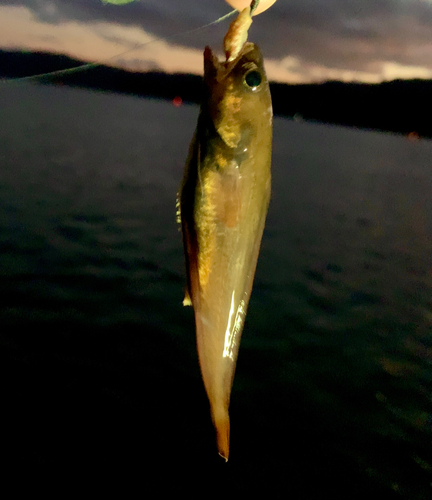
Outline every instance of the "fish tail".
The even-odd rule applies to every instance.
[[[216,437],[218,452],[221,457],[228,461],[229,453],[230,427],[230,423],[228,411],[225,407],[220,406],[212,409],[212,414],[214,426],[216,430]]]

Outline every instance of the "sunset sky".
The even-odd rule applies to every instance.
[[[377,82],[399,78],[432,78],[432,0],[278,0],[269,10],[255,18],[248,38],[259,45],[266,59],[266,67],[269,79],[292,83],[330,80]],[[39,50],[65,54],[87,61],[103,61],[108,64],[140,71],[157,70],[202,74],[202,52],[205,44],[219,50],[230,19],[197,32],[176,36],[182,32],[194,29],[213,21],[232,10],[223,0],[138,0],[127,5],[117,6],[104,3],[100,0],[0,0],[0,50]],[[156,38],[161,39],[135,50],[129,49]]]

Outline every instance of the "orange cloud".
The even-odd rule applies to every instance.
[[[57,24],[40,22],[29,9],[23,6],[2,6],[0,10],[0,47],[7,49],[41,51],[65,54],[85,61],[100,62],[111,65],[139,71],[157,68],[167,72],[180,72],[201,74],[203,65],[202,50],[179,46],[161,40],[150,43],[154,38],[138,26],[121,25],[105,21],[86,22],[66,21]],[[389,61],[372,61],[368,69],[363,71],[338,67],[331,67],[328,62],[321,64],[306,62],[299,57],[289,56],[279,59],[266,59],[267,74],[270,80],[292,83],[303,83],[330,80],[376,82],[398,78],[432,78],[432,69],[420,66],[411,66]],[[136,50],[130,50],[139,46]]]

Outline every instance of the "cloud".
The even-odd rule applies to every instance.
[[[278,0],[268,11],[256,17],[250,31],[250,39],[258,44],[276,72],[294,79],[302,77],[316,80],[329,78],[333,75],[342,75],[343,79],[351,75],[359,79],[377,80],[399,74],[428,75],[432,68],[432,2],[428,0]],[[122,6],[110,5],[96,0],[0,0],[0,5],[22,5],[28,8],[39,22],[54,26],[72,22],[94,26],[103,23],[128,28],[137,28],[148,34],[167,39],[180,32],[190,30],[211,22],[229,11],[230,7],[222,0],[141,0]],[[201,51],[207,43],[218,50],[227,27],[227,22],[196,33],[176,38],[178,45]],[[287,67],[287,62],[296,60],[298,65]]]
[[[31,10],[39,21],[54,24],[67,21],[76,21],[88,23],[97,22],[111,22],[116,24],[138,26],[161,37],[166,37],[178,31],[185,31],[211,21],[229,11],[229,7],[221,0],[205,0],[205,8],[202,0],[140,0],[124,5],[117,5],[104,3],[100,0],[0,0],[0,5],[23,6]]]
[[[122,63],[128,68],[154,69],[158,67],[168,72],[191,72],[200,73],[203,63],[201,50],[185,48],[170,44],[162,40],[156,43],[146,44],[152,37],[140,28],[113,24],[106,22],[83,23],[71,21],[54,24],[35,23],[29,10],[24,7],[2,7],[0,18],[0,46],[9,49],[29,48],[33,50],[45,51],[65,54],[86,61],[94,61],[113,65]],[[17,32],[22,34],[18,41],[16,37]],[[129,50],[137,46],[139,50]]]

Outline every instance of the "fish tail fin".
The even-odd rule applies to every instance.
[[[228,461],[229,453],[230,427],[230,423],[228,411],[224,408],[220,408],[217,410],[213,408],[213,420],[214,426],[216,430],[216,438],[218,450],[219,455],[224,458],[226,462]]]

